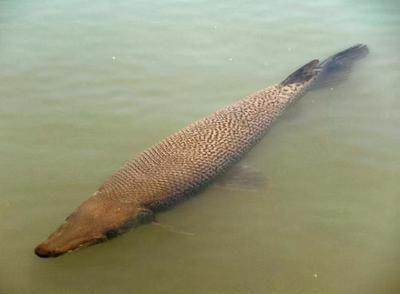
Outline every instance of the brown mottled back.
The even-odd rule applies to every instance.
[[[102,186],[98,193],[125,203],[135,202],[140,205],[153,209],[167,204],[207,183],[237,160],[258,141],[272,123],[287,106],[291,102],[302,93],[306,84],[294,83],[284,86],[278,85],[267,88],[245,98],[192,124],[188,127],[170,136],[142,153],[135,159],[128,162]]]

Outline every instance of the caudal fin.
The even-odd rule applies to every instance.
[[[330,86],[337,83],[346,78],[347,75],[356,61],[366,56],[369,52],[367,45],[358,44],[331,56],[322,62],[320,62],[316,59],[306,64],[287,77],[281,84],[283,86],[295,83],[305,83],[315,77],[311,84],[311,89],[312,89]]]
[[[362,44],[358,44],[347,49],[337,53],[331,56],[319,64],[318,69],[319,73],[316,79],[313,83],[312,87],[313,89],[318,88],[331,86],[336,84],[346,79],[348,73],[350,72],[353,65],[356,61],[366,56],[369,52],[368,47]]]

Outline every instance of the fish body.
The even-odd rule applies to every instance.
[[[175,203],[184,197],[191,194],[224,172],[250,150],[265,134],[271,125],[290,104],[304,94],[307,89],[316,85],[317,81],[326,80],[329,76],[328,65],[335,70],[335,75],[342,68],[347,71],[352,62],[369,50],[365,46],[357,45],[335,55],[321,63],[317,60],[313,60],[296,71],[281,83],[266,88],[244,98],[198,121],[170,136],[141,153],[134,159],[129,161],[68,217],[63,225],[44,242],[34,250],[39,257],[54,257],[73,250],[109,239],[122,233],[132,226],[152,220],[157,210]],[[355,56],[346,61],[342,58]],[[346,66],[340,67],[340,61]]]
[[[220,174],[240,158],[262,137],[272,123],[276,119],[292,100],[296,98],[305,89],[305,84],[291,84],[287,85],[277,85],[269,87],[228,106],[198,121],[170,136],[143,152],[135,159],[128,162],[101,187],[96,193],[96,197],[107,197],[128,204],[132,202],[151,209],[156,209],[170,204],[204,185]]]

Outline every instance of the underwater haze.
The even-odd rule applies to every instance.
[[[400,5],[397,0],[249,1],[174,0],[156,1],[0,0],[0,200],[0,294],[33,293],[130,293],[261,294],[400,293]],[[196,196],[156,216],[161,225],[143,225],[114,240],[53,259],[41,259],[34,255],[33,249],[59,226],[72,211],[128,160],[165,137],[196,120],[264,87],[280,82],[297,68],[315,58],[322,58],[358,43],[368,44],[371,53],[356,65],[346,81],[333,87],[311,91],[290,107],[274,125],[262,142],[245,157],[244,163],[260,173],[268,184],[257,190],[213,184]]]

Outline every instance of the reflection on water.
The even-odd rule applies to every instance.
[[[272,5],[264,1],[215,3],[211,1],[166,1],[162,3],[115,1],[19,1],[3,0],[0,4],[0,141],[1,233],[0,287],[1,293],[102,293],[134,291],[144,293],[398,293],[400,269],[399,196],[400,155],[399,116],[399,6],[396,1],[279,1]],[[192,121],[262,87],[278,82],[297,67],[314,58],[321,58],[358,42],[369,44],[372,52],[365,61],[359,64],[347,82],[332,89],[314,90],[288,110],[260,144],[247,156],[246,163],[262,172],[268,183],[261,191],[223,189],[215,184],[196,197],[159,216],[159,221],[175,228],[171,230],[158,226],[144,226],[108,243],[52,260],[41,260],[33,255],[33,248],[127,159]]]

